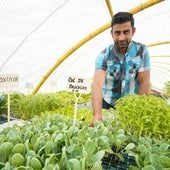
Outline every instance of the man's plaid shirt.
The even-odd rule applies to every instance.
[[[138,76],[138,72],[141,72],[146,70],[150,70],[150,58],[148,50],[146,46],[140,43],[133,41],[131,41],[127,53],[123,56],[119,53],[117,47],[112,44],[105,48],[98,56],[96,60],[95,67],[96,71],[101,69],[106,71],[106,75],[104,84],[103,89],[103,98],[107,103],[112,105],[114,106],[117,99],[128,94],[138,93],[139,87]]]

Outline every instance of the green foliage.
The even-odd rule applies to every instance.
[[[99,125],[94,128],[89,127],[86,122],[77,122],[76,127],[72,126],[72,119],[69,119],[60,115],[49,115],[45,114],[40,117],[36,117],[31,121],[25,122],[22,127],[15,125],[11,128],[2,129],[4,130],[0,134],[0,143],[1,152],[0,157],[0,161],[1,169],[5,168],[6,164],[8,164],[10,168],[8,169],[13,169],[16,167],[20,167],[38,169],[47,169],[50,167],[65,170],[70,169],[74,170],[81,169],[79,170],[93,169],[97,166],[99,170],[103,168],[101,168],[101,160],[105,153],[111,150],[109,141],[108,136],[113,132],[109,131],[106,131],[107,127],[104,127],[101,121]],[[22,144],[26,147],[21,151],[18,147],[18,143]],[[12,147],[15,147],[15,151],[16,152],[12,151]],[[4,153],[8,156],[4,158]]]
[[[9,141],[7,142],[5,142],[0,145],[0,162],[4,162],[5,163],[7,161],[10,154],[12,150],[13,144]]]
[[[130,151],[129,154],[133,155],[136,159],[136,162],[139,170],[142,169],[156,169],[154,170],[170,169],[170,143],[167,143],[164,139],[160,140],[155,140],[150,138],[138,137],[134,137],[133,135],[133,141],[135,144],[135,149],[132,150],[134,151]]]
[[[11,165],[15,166],[13,167],[18,167],[23,165],[24,163],[24,159],[23,155],[22,155],[19,153],[14,153],[16,154],[12,155],[11,160]]]
[[[164,95],[169,98],[170,96],[170,81],[167,81],[165,84],[165,90]]]
[[[170,131],[169,127],[170,123],[170,108],[163,99],[153,96],[147,96],[131,95],[121,98],[116,105],[116,110],[112,109],[103,112],[104,122],[96,122],[94,129],[89,127],[92,117],[92,108],[86,105],[91,99],[91,95],[82,95],[79,100],[76,126],[73,126],[73,117],[75,100],[74,93],[64,92],[31,95],[15,94],[11,94],[11,109],[13,116],[30,120],[25,122],[22,127],[15,125],[11,128],[5,128],[0,134],[0,169],[4,170],[7,169],[39,169],[46,170],[50,169],[75,170],[102,170],[102,159],[113,153],[114,158],[112,162],[116,168],[118,160],[124,161],[124,155],[127,154],[134,156],[136,161],[136,166],[130,166],[130,169],[138,170],[151,169],[161,170],[164,169],[170,169]]]
[[[3,93],[2,95],[1,93],[0,107],[0,113],[2,114],[6,114],[7,112],[7,95]]]
[[[52,93],[47,93],[39,94],[31,95],[33,94],[27,95],[15,93],[11,94],[11,115],[14,117],[24,119],[28,119],[32,118],[36,115],[39,115],[47,111],[55,111],[63,113],[63,114],[72,115],[74,111],[74,108],[75,98],[73,93],[64,91],[60,91],[62,92]],[[88,94],[82,94],[79,100],[79,103],[84,103],[90,100],[90,95]],[[7,112],[7,98],[5,94],[5,98],[3,104],[3,105],[6,108],[3,113],[6,114]]]
[[[128,131],[138,136],[147,136],[151,137],[169,139],[170,135],[170,127],[169,129],[170,123],[170,108],[164,100],[160,98],[150,95],[151,96],[133,95],[129,95],[122,98],[117,102],[116,106],[116,110],[117,114],[116,113],[116,118],[119,123],[119,127]]]
[[[83,108],[81,108],[77,110],[77,120],[81,121],[85,121],[89,123],[90,124],[92,120],[92,116],[93,116],[92,110],[89,109],[85,107]],[[54,113],[50,112],[51,114],[56,113],[57,113],[70,118],[72,119],[74,115],[73,116],[74,112],[74,108],[75,109],[74,105],[66,105],[65,107],[61,107],[57,109],[54,110],[56,111],[52,112]]]
[[[73,119],[58,114],[48,115],[47,113],[40,116],[35,117],[29,121],[24,122],[23,126],[14,125],[12,128],[4,128],[0,134],[0,167],[2,170],[9,169],[9,170],[16,169],[39,169],[46,170],[50,169],[75,170],[79,169],[82,170],[102,170],[102,160],[110,154],[113,154],[114,158],[112,162],[116,168],[118,160],[124,161],[123,155],[127,153],[135,157],[137,163],[136,167],[131,165],[130,168],[141,170],[150,168],[157,169],[170,168],[169,160],[170,158],[170,144],[164,139],[159,140],[136,136],[122,129],[116,130],[113,119],[113,115],[108,112],[104,114],[104,122],[97,122],[94,128],[89,127],[89,124],[85,121],[77,121],[75,126],[73,126]]]

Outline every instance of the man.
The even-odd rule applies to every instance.
[[[96,60],[95,67],[95,71],[94,78],[92,86],[92,102],[93,108],[94,118],[92,122],[92,127],[96,121],[102,120],[102,108],[105,109],[114,108],[116,102],[119,98],[124,96],[128,94],[140,94],[140,95],[144,94],[149,95],[150,71],[150,59],[148,50],[146,46],[140,43],[133,41],[132,38],[136,30],[134,26],[134,19],[132,14],[127,12],[119,12],[113,16],[111,23],[111,35],[113,39],[114,43],[105,48],[98,56]]]

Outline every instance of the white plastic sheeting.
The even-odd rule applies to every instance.
[[[26,93],[32,91],[46,73],[61,56],[76,43],[89,34],[106,23],[110,22],[111,18],[105,2],[105,0],[0,0],[0,74],[19,74],[19,87],[14,90]],[[92,39],[72,54],[55,70],[41,87],[39,92],[49,92],[67,89],[66,88],[67,80],[69,76],[77,76],[87,78],[93,78],[95,59],[99,52],[107,45],[112,42],[109,29]],[[162,2],[144,10],[134,15],[135,19],[135,26],[137,29],[133,39],[139,41],[148,45],[152,43],[163,41],[170,41],[170,0],[166,0]],[[165,82],[170,81],[170,43],[149,48],[151,56],[151,82],[154,88],[163,89]],[[111,0],[114,14],[119,11],[128,11],[146,1],[138,0]]]

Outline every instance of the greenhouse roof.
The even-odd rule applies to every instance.
[[[104,49],[106,45],[112,43],[109,24],[111,20],[111,16],[120,11],[130,11],[134,13],[136,32],[133,39],[148,45],[151,57],[151,82],[153,87],[161,90],[164,88],[165,82],[170,81],[170,23],[170,0],[161,1],[155,0],[150,1],[136,0],[60,0],[0,0],[0,49],[0,74],[19,74],[19,87],[13,90],[26,93],[33,92],[49,92],[65,90],[69,75],[87,78],[92,78],[94,73],[94,62],[99,52]]]

